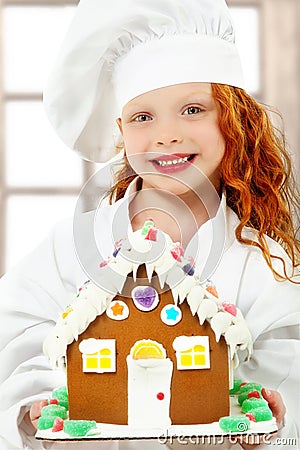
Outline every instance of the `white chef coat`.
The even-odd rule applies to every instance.
[[[34,439],[22,419],[34,401],[50,397],[53,389],[66,383],[65,373],[51,369],[42,351],[43,341],[56,322],[61,313],[73,300],[78,288],[89,278],[96,276],[100,260],[112,254],[115,241],[123,237],[127,230],[131,233],[128,209],[128,195],[113,205],[104,206],[93,212],[77,216],[74,224],[72,219],[59,223],[48,237],[29,255],[1,279],[0,284],[0,372],[0,449],[42,448],[61,449],[80,449],[123,450],[164,448],[157,441],[89,443],[43,443]],[[286,424],[275,437],[296,438],[299,419],[299,311],[300,287],[287,281],[276,282],[259,249],[239,244],[234,233],[239,219],[227,205],[224,196],[216,216],[204,224],[197,233],[196,267],[212,280],[217,287],[221,298],[237,305],[243,313],[254,341],[254,352],[250,361],[241,363],[235,376],[247,381],[256,381],[271,389],[276,389],[281,393],[287,408]],[[275,242],[268,238],[271,252],[284,258],[290,264],[289,260],[282,248]],[[240,449],[239,444],[227,443],[214,446],[208,444],[207,448]],[[205,273],[208,258],[215,258],[210,274]],[[170,448],[179,449],[183,445],[175,441]],[[195,448],[190,443],[184,448]],[[95,236],[90,239],[91,231]],[[271,448],[263,445],[259,448]],[[281,266],[276,263],[279,271]]]

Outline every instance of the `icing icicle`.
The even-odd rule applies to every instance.
[[[118,293],[122,294],[122,290],[128,275],[132,272],[134,281],[136,281],[139,267],[145,265],[149,284],[154,274],[158,276],[161,289],[168,285],[172,292],[174,304],[176,308],[186,300],[193,316],[197,315],[201,326],[207,320],[215,334],[217,343],[223,335],[229,348],[230,358],[233,362],[234,366],[238,365],[237,350],[246,350],[249,359],[252,353],[252,339],[246,323],[240,310],[234,305],[219,298],[215,286],[209,281],[201,284],[195,274],[194,263],[191,258],[185,258],[184,251],[179,243],[173,243],[168,235],[156,229],[153,220],[149,219],[141,230],[134,231],[128,239],[122,239],[116,243],[113,256],[100,264],[97,285],[91,281],[87,281],[79,290],[76,300],[62,314],[59,318],[56,325],[45,340],[44,347],[44,352],[54,367],[60,367],[64,365],[67,346],[81,334],[97,316],[106,312],[111,302]],[[140,310],[139,301],[141,305],[146,299],[139,300],[135,299]]]

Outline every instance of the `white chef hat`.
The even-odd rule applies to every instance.
[[[121,115],[122,107],[130,100],[141,94],[154,89],[186,82],[209,82],[225,84],[244,88],[244,84],[239,56],[234,41],[234,33],[228,8],[224,0],[81,0],[79,4],[44,93],[44,104],[50,121],[63,141],[70,147],[79,152],[83,158],[97,162],[103,162],[113,156],[118,138],[118,130],[114,120]]]

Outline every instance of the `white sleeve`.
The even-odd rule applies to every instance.
[[[265,284],[261,283],[262,291],[244,315],[253,338],[254,348],[253,355],[249,362],[242,363],[237,372],[236,376],[246,381],[257,381],[268,389],[278,390],[281,394],[287,409],[286,422],[285,426],[279,433],[279,437],[294,438],[299,433],[300,401],[300,385],[299,381],[300,365],[299,327],[300,319],[300,286],[289,282],[278,282],[270,278]],[[257,282],[261,282],[258,277]]]
[[[64,236],[64,233],[55,231],[40,246],[0,280],[0,399],[0,435],[1,449],[24,448],[39,448],[37,440],[33,446],[33,438],[29,436],[28,429],[22,420],[32,403],[49,397],[53,388],[66,384],[65,373],[52,370],[43,354],[42,345],[46,335],[54,325],[60,313],[72,299],[76,290],[75,281],[68,275],[77,264],[72,249],[72,236]],[[64,252],[60,254],[58,248],[63,243]],[[66,229],[68,234],[71,228],[68,224]]]

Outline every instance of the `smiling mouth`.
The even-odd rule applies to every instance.
[[[156,159],[151,160],[151,162],[161,168],[171,168],[177,166],[184,166],[188,163],[191,163],[196,156],[196,154],[191,154],[185,156],[171,155],[167,156],[165,155]]]

